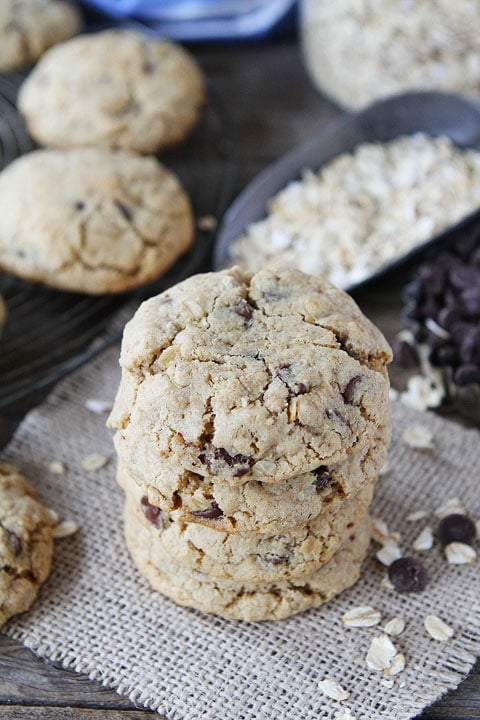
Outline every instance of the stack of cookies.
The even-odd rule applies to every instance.
[[[323,603],[356,581],[369,543],[369,507],[379,470],[384,463],[390,434],[386,364],[390,361],[390,350],[381,333],[363,316],[351,297],[327,283],[297,271],[264,271],[254,274],[237,269],[195,276],[144,303],[125,329],[121,355],[122,379],[109,424],[117,429],[118,480],[126,494],[126,540],[134,562],[153,587],[179,603],[228,617],[252,621],[280,618]]]

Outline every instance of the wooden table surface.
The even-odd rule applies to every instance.
[[[311,86],[303,69],[300,52],[292,41],[266,45],[233,45],[216,48],[202,48],[194,51],[213,86],[227,107],[238,137],[239,165],[238,191],[270,162],[295,145],[315,134],[340,115],[339,110],[322,98]],[[140,720],[153,712],[135,707],[132,703],[82,676],[46,664],[16,642],[0,635],[0,720],[59,720],[75,718],[82,720]],[[423,713],[423,720],[472,720],[480,717],[480,664],[460,687]],[[398,286],[389,283],[388,287],[368,288],[355,296],[365,312],[377,323],[390,339],[402,326]],[[392,383],[398,387],[405,378],[399,368],[392,367]],[[205,179],[208,183],[209,168],[205,168]]]

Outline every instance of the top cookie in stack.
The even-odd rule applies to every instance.
[[[384,461],[389,437],[387,364],[391,353],[381,333],[364,317],[351,298],[329,284],[297,271],[263,271],[254,275],[236,268],[224,272],[195,276],[143,304],[125,330],[121,356],[122,380],[109,424],[118,429],[115,440],[120,462],[118,480],[127,493],[127,544],[137,564],[153,585],[180,603],[249,620],[281,617],[321,603],[357,579],[368,536],[368,509],[379,470]],[[362,539],[346,575],[338,570],[340,557],[351,557],[350,547],[356,534]],[[285,599],[281,611],[264,600],[278,593]],[[240,609],[232,599],[247,595],[258,599]],[[297,589],[304,583],[319,590],[308,594]],[[292,599],[289,582],[297,588]]]

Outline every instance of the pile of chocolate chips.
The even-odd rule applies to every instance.
[[[439,253],[417,268],[412,281],[405,287],[404,294],[407,303],[406,318],[415,323],[414,333],[416,341],[430,347],[429,359],[433,366],[448,367],[452,369],[454,383],[459,386],[480,383],[480,236],[476,232],[473,236],[459,238],[454,246]],[[408,356],[409,348],[398,348],[398,361],[402,362],[401,355]]]

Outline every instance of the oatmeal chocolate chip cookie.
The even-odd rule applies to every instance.
[[[388,421],[388,379],[385,366],[391,359],[390,349],[379,330],[368,321],[351,298],[326,282],[296,271],[261,271],[255,275],[237,268],[225,271],[194,276],[143,304],[125,329],[121,353],[122,379],[109,424],[118,429],[116,445],[120,460],[129,468],[136,465],[145,477],[155,465],[181,468],[206,477],[223,477],[278,482],[326,465],[337,464],[370,443]]]
[[[20,67],[35,61],[51,46],[69,39],[79,31],[81,26],[81,18],[74,6],[64,1],[50,0],[1,0],[0,7],[0,71],[5,71]]]
[[[226,532],[283,533],[296,526],[307,523],[323,512],[328,512],[336,504],[355,495],[363,485],[373,483],[385,461],[389,428],[384,427],[379,437],[373,444],[350,456],[343,462],[329,467],[321,466],[308,473],[276,483],[264,483],[253,480],[233,480],[212,479],[181,469],[162,476],[161,467],[149,468],[149,478],[143,478],[137,467],[126,470],[120,463],[117,473],[117,480],[127,494],[135,496],[139,502],[142,497],[160,512],[172,514],[185,522],[197,523]]]
[[[329,560],[351,533],[352,529],[366,517],[373,493],[374,482],[370,481],[352,500],[337,500],[324,512],[307,523],[300,525],[278,534],[240,533],[228,533],[195,523],[187,522],[160,512],[143,497],[126,496],[130,509],[150,532],[152,539],[152,557],[173,556],[178,564],[192,571],[197,570],[218,579],[242,582],[273,582],[284,577],[289,579],[314,572]]]
[[[35,500],[33,489],[17,471],[13,466],[0,463],[0,627],[13,615],[26,611],[32,604],[40,586],[49,575],[53,550],[52,528],[58,522],[55,514]]]
[[[95,146],[126,149],[143,153],[154,153],[183,139],[197,121],[200,108],[204,101],[204,86],[202,74],[193,58],[182,48],[166,41],[143,37],[128,31],[110,30],[92,35],[83,35],[49,51],[24,83],[19,96],[19,109],[25,117],[32,136],[40,143],[56,147]]]
[[[198,571],[192,572],[184,569],[173,556],[160,557],[152,545],[152,536],[135,514],[127,510],[125,518],[125,531],[127,546],[135,564],[140,572],[154,588],[181,605],[230,618],[253,622],[262,620],[281,619],[310,608],[319,606],[355,583],[359,579],[361,566],[367,552],[370,536],[370,526],[367,518],[355,528],[344,544],[326,564],[312,574],[294,579],[284,579],[258,584],[220,580]]]
[[[176,177],[153,158],[147,158],[128,153],[96,149],[77,149],[68,151],[41,150],[25,155],[7,167],[0,175],[0,268],[29,280],[38,281],[60,289],[94,294],[122,292],[159,277],[190,246],[193,235],[193,221],[189,202]]]

